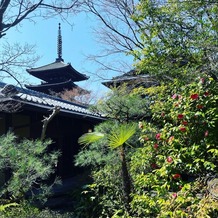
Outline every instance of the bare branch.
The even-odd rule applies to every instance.
[[[113,63],[108,62],[108,57],[113,57],[113,60],[117,60],[119,53],[121,59],[125,58],[125,56],[136,49],[143,49],[143,45],[141,41],[140,36],[138,32],[139,27],[141,27],[142,23],[136,22],[132,19],[138,1],[134,0],[101,0],[97,1],[91,0],[85,0],[83,7],[85,12],[93,14],[99,22],[96,29],[94,29],[94,32],[99,45],[102,45],[102,49],[99,53],[101,54],[90,55],[90,60],[92,60],[100,65],[99,71],[113,71],[120,72],[125,70],[120,68],[122,66],[116,65],[113,61]]]
[[[16,26],[21,23],[24,19],[30,19],[34,17],[42,17],[48,15],[50,16],[61,15],[65,13],[68,14],[70,11],[72,14],[72,10],[75,9],[75,12],[78,7],[79,7],[81,3],[77,0],[72,1],[68,0],[64,1],[58,0],[49,1],[41,0],[34,0],[30,1],[30,0],[25,1],[21,0],[2,0],[0,4],[0,38],[4,36],[9,29]]]
[[[2,80],[8,77],[13,78],[21,87],[21,80],[22,76],[21,72],[25,70],[33,66],[39,58],[40,57],[36,56],[34,50],[35,46],[26,44],[22,46],[16,43],[11,45],[9,43],[5,43],[2,47],[0,54],[0,76]]]
[[[51,121],[60,111],[60,107],[55,107],[52,111],[52,112],[48,117],[44,117],[43,121],[42,119],[43,124],[41,136],[41,141],[43,141],[45,139],[46,135],[47,125],[48,127],[49,122],[51,122]]]

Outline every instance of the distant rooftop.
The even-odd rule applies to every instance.
[[[128,71],[129,72],[123,74],[119,76],[113,77],[111,80],[103,82],[102,84],[109,88],[118,87],[122,85],[123,84],[127,84],[128,86],[132,86],[136,87],[140,86],[147,87],[158,85],[158,83],[156,79],[152,76],[148,74],[138,74],[136,70],[132,69],[134,70]]]

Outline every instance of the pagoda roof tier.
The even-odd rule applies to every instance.
[[[39,85],[25,85],[26,88],[36,91],[45,93],[46,94],[50,94],[51,91],[57,92],[61,92],[65,90],[69,90],[74,88],[78,88],[82,90],[82,89],[83,88],[79,87],[70,80],[66,81],[57,83],[43,83]]]
[[[27,69],[27,72],[32,75],[42,80],[50,83],[63,82],[67,80],[71,80],[74,82],[76,82],[86,80],[89,78],[84,74],[82,74],[75,70],[70,63],[67,63],[67,64],[60,60],[56,60],[56,61],[50,64],[46,65],[40,67]]]

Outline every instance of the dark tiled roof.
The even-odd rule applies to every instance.
[[[86,117],[99,120],[103,120],[104,118],[98,114],[96,113],[91,112],[87,107],[74,103],[49,95],[31,90],[26,89],[18,87],[14,87],[13,85],[8,85],[4,83],[0,82],[0,102],[5,101],[6,97],[9,100],[19,102],[25,105],[38,108],[44,110],[50,110],[54,108],[55,107],[60,107],[60,112],[65,113],[69,115],[82,117]]]
[[[148,74],[136,74],[138,73],[134,70],[132,70],[122,75],[114,77],[111,80],[103,82],[102,84],[109,88],[111,87],[115,87],[119,86],[124,83],[126,83],[130,85],[139,86],[139,85],[141,86],[148,87],[158,85],[158,83],[156,79]]]
[[[27,69],[27,72],[32,75],[45,81],[47,81],[47,78],[50,78],[51,75],[55,73],[60,73],[58,74],[63,75],[63,71],[69,78],[69,79],[73,79],[73,81],[79,81],[86,80],[89,78],[84,74],[82,74],[75,70],[70,63],[67,63],[67,64],[62,61],[56,61],[54,62],[40,67]],[[46,75],[47,74],[49,75]]]
[[[56,62],[58,61],[52,63],[39,67],[35,68],[31,68],[26,71],[31,72],[45,71],[49,70],[58,69],[64,68],[70,65],[69,63],[67,64],[61,61]]]
[[[48,94],[50,94],[50,91],[59,92],[61,92],[67,89],[71,89],[79,87],[70,80],[67,80],[67,81],[56,83],[43,83],[39,85],[25,85],[26,88],[36,91],[42,92]]]

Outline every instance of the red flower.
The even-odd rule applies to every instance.
[[[184,126],[188,125],[188,121],[182,121],[182,123]]]
[[[172,97],[174,99],[178,98],[177,97],[177,94],[173,94]]]
[[[144,138],[145,141],[149,141],[149,138],[147,137]]]
[[[199,109],[201,109],[205,106],[201,105],[197,105],[198,110]]]
[[[195,93],[196,94],[193,94],[189,97],[193,100],[194,100],[198,99],[199,95]]]
[[[177,198],[177,193],[173,193],[172,196],[173,198]]]
[[[186,127],[183,127],[183,126],[178,129],[182,132],[186,132]]]
[[[168,163],[172,163],[173,159],[170,155],[169,157],[168,155],[167,160]]]
[[[209,133],[208,130],[206,130],[204,136],[207,137]]]
[[[182,114],[178,114],[177,118],[178,116],[178,119],[183,119],[184,115]]]
[[[165,115],[164,111],[163,113],[162,111],[161,116],[164,117]]]
[[[180,179],[181,177],[181,175],[179,174],[174,174],[173,177],[173,179]]]
[[[158,149],[159,145],[158,144],[154,144],[153,148],[154,146],[154,149]]]
[[[161,134],[159,133],[156,134],[156,139],[159,140],[161,139]]]

